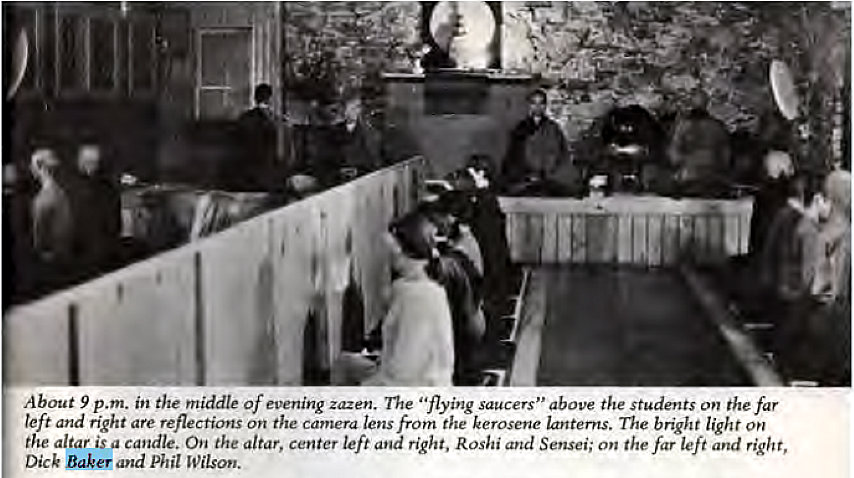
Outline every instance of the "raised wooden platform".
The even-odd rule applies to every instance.
[[[752,198],[732,200],[698,199],[676,199],[654,196],[615,196],[597,199],[506,197],[500,198],[501,206],[507,217],[507,234],[512,258],[515,262],[531,264],[627,264],[643,266],[668,266],[686,258],[703,263],[712,263],[747,252],[752,204]]]

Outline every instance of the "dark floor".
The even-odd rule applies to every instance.
[[[749,385],[739,365],[675,272],[663,270],[561,267],[545,269],[546,307],[537,380],[538,386],[572,386],[576,385],[617,386],[730,386]]]

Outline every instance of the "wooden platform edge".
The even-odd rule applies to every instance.
[[[677,268],[685,280],[689,289],[698,301],[709,319],[713,322],[739,363],[747,373],[755,385],[769,387],[780,387],[786,384],[763,355],[745,330],[739,326],[727,310],[724,300],[695,269],[688,265],[682,265]]]
[[[509,386],[518,387],[531,387],[536,386],[536,376],[540,359],[541,337],[545,314],[545,287],[540,283],[543,279],[541,272],[533,270],[529,267],[525,267],[524,272],[523,286],[520,291],[518,310],[519,317],[515,332],[516,347],[507,381]]]

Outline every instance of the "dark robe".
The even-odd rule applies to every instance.
[[[446,69],[452,69],[457,67],[456,61],[451,57],[448,51],[442,49],[435,44],[431,49],[421,60],[421,65],[425,70]]]
[[[555,187],[544,186],[547,189],[560,189],[560,186],[569,187],[577,179],[568,155],[566,140],[558,124],[545,116],[538,122],[529,116],[523,120],[512,130],[508,150],[502,166],[502,183],[505,189],[512,190],[514,185],[527,180],[531,180]]]
[[[359,120],[352,131],[348,131],[345,124],[336,125],[332,130],[330,141],[338,160],[336,166],[340,168],[352,168],[363,174],[377,169],[381,166],[379,141],[375,131]]]
[[[455,249],[446,249],[442,254],[440,261],[441,276],[439,281],[444,287],[448,298],[453,324],[455,362],[454,367],[454,384],[459,385],[474,385],[478,377],[477,354],[485,329],[485,323],[481,308],[481,278],[473,263],[462,251]]]
[[[121,232],[121,195],[117,184],[108,176],[100,174],[92,177],[77,174],[69,181],[75,228],[73,251],[80,269],[81,278],[89,278],[97,274],[105,272],[112,267],[117,256]]]
[[[236,145],[234,158],[226,167],[221,176],[221,180],[228,189],[232,190],[255,191],[269,191],[275,188],[280,178],[276,166],[277,133],[275,124],[268,109],[260,107],[255,107],[243,113],[236,122]]]

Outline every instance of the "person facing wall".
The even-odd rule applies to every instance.
[[[340,366],[360,371],[367,378],[358,381],[365,385],[396,386],[451,386],[454,367],[454,340],[451,314],[446,293],[437,281],[439,255],[435,242],[436,228],[424,215],[416,212],[407,215],[391,224],[389,231],[384,237],[391,256],[390,261],[395,277],[392,286],[390,306],[382,321],[382,345],[378,367],[365,366],[365,360],[352,360]]]
[[[466,234],[467,227],[452,213],[453,208],[446,194],[438,201],[423,205],[422,210],[430,219],[437,229],[439,240],[438,248],[440,252],[439,265],[439,281],[445,289],[447,296],[453,321],[454,343],[454,385],[476,385],[479,378],[478,353],[485,333],[486,323],[482,308],[483,290],[483,280],[482,257],[473,236],[468,232],[469,239],[474,242],[474,248],[466,245],[462,239]]]

